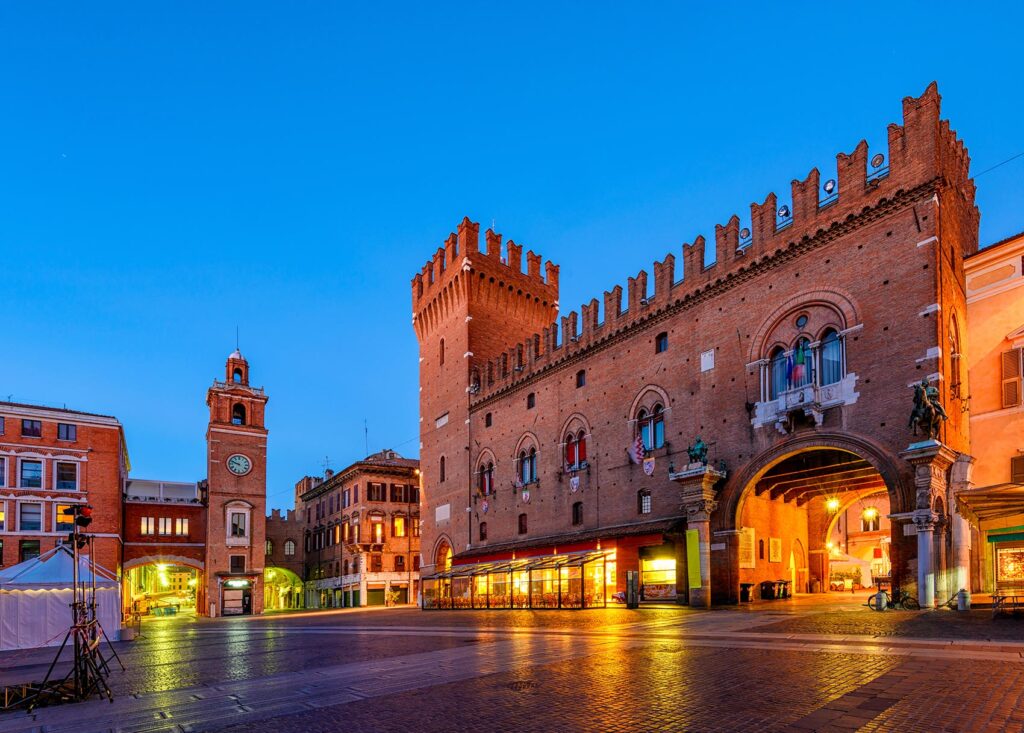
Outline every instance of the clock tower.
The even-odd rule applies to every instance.
[[[206,400],[210,413],[207,434],[207,498],[208,504],[206,538],[206,606],[203,610],[211,615],[260,614],[263,609],[263,576],[265,552],[265,528],[267,431],[264,420],[267,397],[262,387],[254,387],[249,384],[249,365],[240,352],[236,350],[228,357],[224,382],[216,379],[208,391]]]

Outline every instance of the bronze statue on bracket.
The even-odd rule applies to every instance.
[[[695,444],[687,448],[688,459],[690,464],[699,463],[707,466],[707,455],[708,449],[707,445],[700,436],[696,436]]]
[[[926,379],[922,379],[921,383],[914,385],[914,405],[908,426],[912,428],[915,437],[919,427],[924,434],[933,439],[937,439],[941,422],[949,419],[940,401],[938,388],[930,384]]]

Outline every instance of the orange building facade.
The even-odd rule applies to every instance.
[[[700,237],[627,282],[558,319],[559,267],[532,253],[518,245],[465,220],[412,281],[413,323],[420,347],[424,605],[430,607],[600,607],[626,588],[626,573],[636,572],[643,596],[698,605],[830,588],[834,529],[849,512],[884,511],[889,541],[873,582],[890,581],[916,591],[926,606],[946,597],[957,574],[950,503],[972,458],[958,353],[967,320],[963,261],[977,249],[978,217],[966,148],[940,114],[940,98],[933,84],[921,97],[904,99],[902,124],[889,124],[887,150],[869,151],[865,142],[836,158],[837,178],[825,181],[815,168],[783,198],[773,194],[716,228],[713,242]],[[908,425],[916,394],[922,412]]]

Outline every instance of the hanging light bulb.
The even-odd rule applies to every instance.
[[[840,503],[839,499],[835,497],[830,497],[826,502],[826,507],[828,511],[833,512],[838,511],[840,507]]]

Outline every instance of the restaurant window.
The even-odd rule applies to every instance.
[[[405,557],[401,555],[395,555],[394,558],[394,568],[395,572],[405,572]]]
[[[74,424],[58,423],[58,440],[67,441],[77,441],[77,426]]]
[[[648,451],[663,447],[665,442],[664,408],[659,402],[649,411],[645,409],[641,409],[637,416],[638,427],[644,448]]]
[[[480,541],[487,541],[487,522],[481,522],[478,526],[478,535]]]
[[[73,505],[69,504],[57,504],[55,508],[55,519],[54,530],[60,532],[71,532],[74,528],[74,517],[71,512],[65,513],[65,510],[73,510]]]
[[[572,525],[581,525],[583,522],[583,502],[575,502],[572,506]]]
[[[392,519],[392,537],[406,537],[407,534],[406,519],[405,515],[395,515]]]
[[[230,519],[231,537],[240,538],[247,537],[247,529],[246,514],[242,512],[230,512]]]
[[[61,490],[77,490],[78,486],[78,467],[77,463],[71,462],[56,462],[56,489]]]
[[[370,556],[370,572],[383,572],[383,562],[381,553],[372,553]]]
[[[189,518],[177,518],[176,523],[175,534],[179,536],[188,536],[189,532]]]
[[[140,524],[140,533],[143,535],[151,535],[155,534],[155,517],[141,517]]]
[[[241,574],[245,573],[245,555],[230,555],[230,572],[233,574]]]
[[[25,488],[42,488],[43,465],[41,461],[35,460],[22,460],[20,464],[20,487]]]
[[[528,527],[527,520],[527,516],[524,512],[518,515],[518,534],[522,535],[527,533]]]
[[[19,531],[42,531],[42,504],[25,502],[19,505]]]
[[[581,388],[585,386],[586,382],[586,370],[579,370],[576,374],[576,388]]]
[[[22,419],[22,437],[34,437],[38,438],[42,436],[42,432],[41,421],[36,420]]]
[[[295,542],[289,539],[284,544],[284,556],[294,556],[295,552]]]
[[[662,332],[657,335],[655,339],[655,351],[657,355],[668,350],[668,332]]]
[[[637,509],[639,514],[649,514],[652,510],[652,500],[650,490],[640,490],[637,495]]]
[[[23,562],[40,556],[40,540],[20,540],[19,554],[20,562]]]

